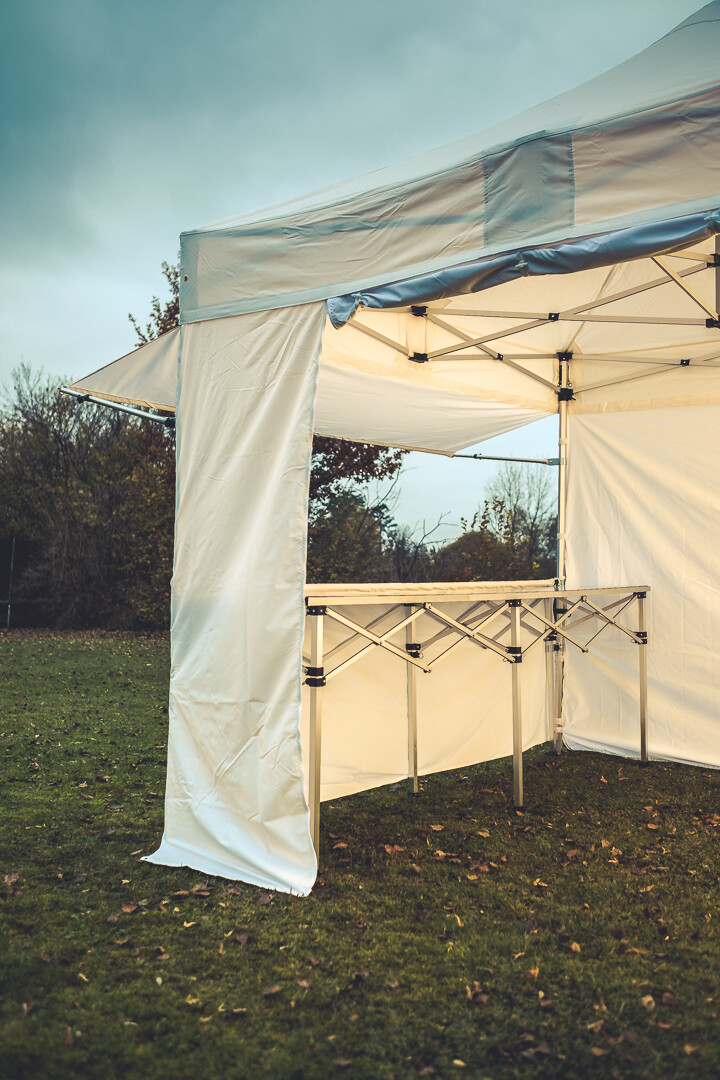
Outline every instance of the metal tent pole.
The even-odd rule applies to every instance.
[[[413,791],[416,795],[419,791],[418,776],[417,719],[417,672],[414,665],[406,662],[407,692],[408,742],[408,775],[413,781]],[[415,634],[413,622],[406,625],[406,651],[409,655],[417,657],[419,653],[419,644],[413,640]],[[406,605],[405,612],[407,616],[412,615],[412,607]]]
[[[521,692],[520,678],[522,657],[520,639],[521,600],[510,600],[509,604],[511,617],[511,628],[512,690],[513,741],[513,787],[514,803],[516,807],[522,807],[524,802],[523,781],[523,746]]]
[[[646,606],[646,593],[640,591],[636,596],[638,604],[638,617],[639,627],[638,636],[641,640],[639,646],[639,692],[640,714],[640,758],[642,762],[648,762],[647,733],[647,629]]]
[[[319,863],[319,841],[321,774],[322,706],[322,694],[321,689],[325,684],[323,661],[323,635],[325,608],[321,606],[307,608],[310,619],[310,636],[311,646],[310,665],[307,669],[307,683],[310,688],[310,748],[309,793],[310,828],[313,845]]]
[[[557,546],[557,590],[564,590],[566,586],[567,562],[566,534],[567,518],[567,460],[568,438],[568,403],[573,394],[570,387],[569,371],[570,353],[558,353],[558,513]],[[564,670],[566,647],[564,638],[559,636],[555,646],[555,710],[553,740],[556,753],[560,754],[562,750],[563,734],[563,708]],[[555,620],[561,615],[565,608],[564,600],[555,600]]]

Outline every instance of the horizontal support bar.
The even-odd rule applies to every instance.
[[[161,423],[166,427],[175,428],[175,416],[162,414],[116,402],[104,399],[66,387],[59,387],[59,393],[74,398],[80,402],[86,402],[110,408],[116,411]]]

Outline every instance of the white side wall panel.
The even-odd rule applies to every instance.
[[[568,524],[569,587],[649,584],[649,753],[651,757],[720,766],[720,423],[720,404],[710,404],[636,412],[570,416]],[[635,755],[639,748],[638,675],[637,646],[609,634],[586,657],[571,648],[568,657],[566,741],[570,747]]]

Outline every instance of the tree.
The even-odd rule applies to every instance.
[[[502,527],[495,532],[504,532],[512,546],[523,545],[525,549],[527,577],[552,577],[555,573],[555,558],[557,525],[556,496],[556,476],[554,471],[545,466],[504,462],[487,488],[487,499],[503,508]]]
[[[152,422],[134,419],[56,394],[56,380],[32,373],[25,364],[14,371],[14,380],[0,411],[0,488],[5,495],[0,506],[0,539],[16,538],[19,545],[14,599],[32,601],[43,614],[43,623],[60,626],[108,626],[143,629],[168,624],[174,505],[174,450],[172,434]]]

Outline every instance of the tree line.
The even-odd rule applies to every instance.
[[[74,628],[97,627],[146,630],[169,626],[175,495],[175,432],[153,421],[133,417],[57,394],[57,381],[20,364],[0,406],[0,626],[5,624],[3,601],[9,598],[12,555],[12,624]],[[373,503],[368,496],[368,483],[397,483],[404,452],[316,436],[313,444],[308,532],[307,577],[312,582],[511,580],[554,575],[555,526],[550,474],[504,465],[473,520],[462,522],[462,535],[448,544],[433,544],[432,533],[417,538],[393,518],[391,493]],[[153,297],[150,319],[143,328],[133,319],[140,344],[177,324],[177,269],[163,264],[171,298],[163,304]]]

